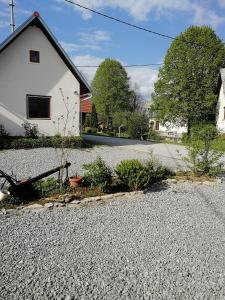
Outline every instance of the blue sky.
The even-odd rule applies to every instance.
[[[98,65],[107,57],[118,59],[124,64],[136,64],[161,63],[171,42],[171,40],[152,35],[111,21],[68,4],[63,0],[15,0],[15,23],[17,27],[30,16],[37,9],[54,34],[64,47],[77,66],[82,65]],[[191,25],[210,25],[216,32],[221,39],[225,42],[225,0],[76,0],[76,2],[127,21],[174,37]],[[140,92],[145,99],[150,99],[150,95],[153,90],[154,81],[157,79],[158,67],[151,67],[137,68],[126,69],[131,79],[131,84],[137,83],[139,87]],[[10,34],[9,22],[10,23],[8,0],[0,0],[0,43]],[[80,69],[89,81],[91,81],[97,69],[83,68]]]

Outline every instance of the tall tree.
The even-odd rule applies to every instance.
[[[98,119],[96,109],[94,104],[92,105],[91,120],[91,126],[94,128],[98,128]]]
[[[212,29],[207,26],[191,26],[183,33],[178,36],[172,43],[165,57],[164,64],[159,72],[159,78],[155,85],[152,97],[153,101],[151,106],[151,110],[156,112],[157,117],[164,123],[167,121],[180,125],[186,123],[189,129],[192,125],[202,122],[215,120],[216,105],[217,97],[217,84],[219,69],[225,65],[225,48],[222,42]]]
[[[101,120],[105,120],[108,124],[112,121],[113,115],[118,111],[124,111],[129,109],[129,79],[125,70],[121,64],[118,61],[107,58],[99,67],[97,71],[94,79],[92,84],[93,94],[93,102],[95,105],[98,116]]]

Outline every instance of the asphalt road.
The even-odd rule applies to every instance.
[[[175,164],[177,168],[181,168],[184,164],[181,157],[185,155],[187,151],[184,146],[164,143],[144,141],[131,139],[109,137],[90,135],[83,135],[84,139],[87,141],[93,142],[97,144],[106,145],[114,147],[121,147],[121,149],[128,149],[139,152],[145,153],[149,153],[151,152],[161,160],[164,162],[166,158],[167,159],[174,161],[174,166]]]

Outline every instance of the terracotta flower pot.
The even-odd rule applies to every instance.
[[[81,176],[73,176],[69,178],[69,181],[70,187],[75,187],[79,186],[81,182],[83,177]]]

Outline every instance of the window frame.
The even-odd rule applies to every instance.
[[[155,130],[158,131],[159,131],[159,126],[160,122],[158,121],[156,121],[155,124]]]
[[[30,62],[33,63],[40,63],[40,51],[38,50],[29,50],[29,54]],[[31,54],[33,52],[37,52],[38,54],[38,61],[32,61],[31,58],[32,57]]]
[[[26,97],[26,109],[27,119],[32,120],[51,120],[51,101],[52,97],[51,96],[35,95],[31,94],[27,94]],[[29,98],[33,98],[31,97],[36,98],[45,98],[49,99],[49,117],[45,118],[33,118],[29,116]]]

